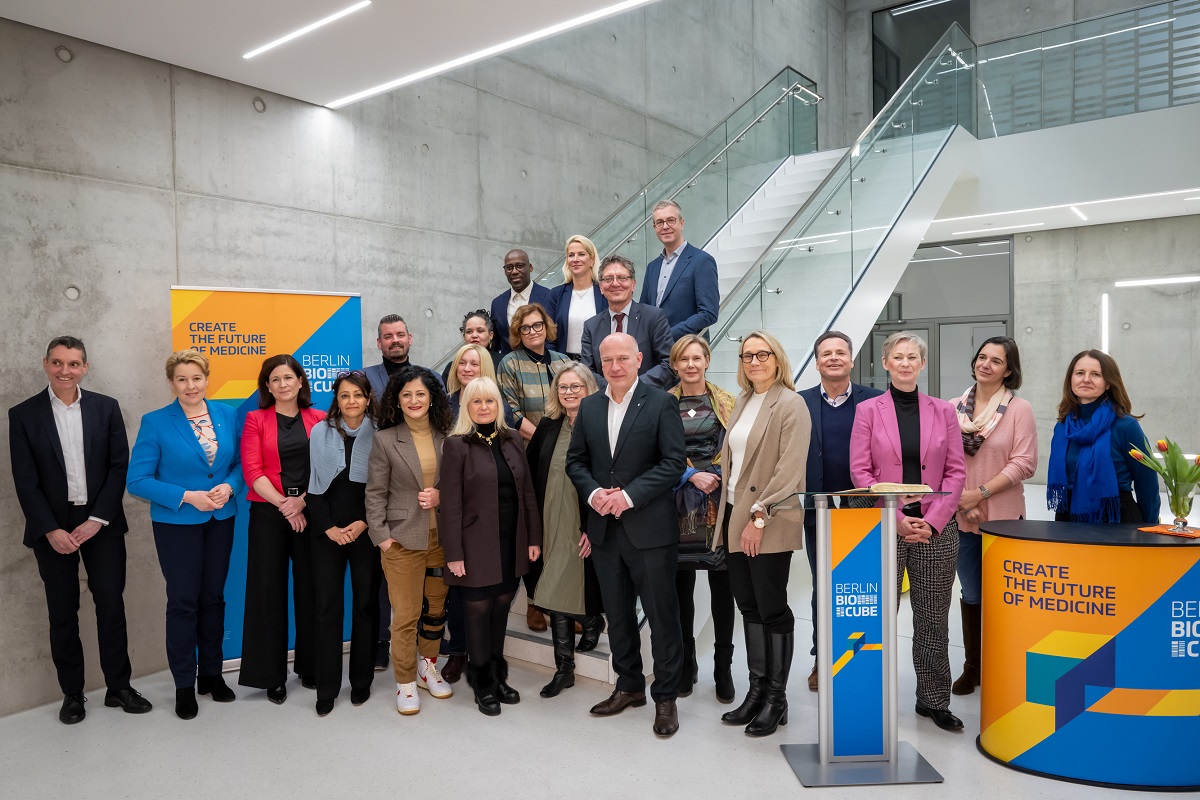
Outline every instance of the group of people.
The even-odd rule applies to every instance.
[[[594,648],[607,623],[616,687],[591,713],[603,717],[647,704],[636,603],[652,629],[654,733],[667,737],[678,731],[677,697],[690,695],[699,676],[694,627],[696,571],[707,571],[715,636],[714,686],[721,703],[733,703],[734,603],[743,618],[748,691],[721,720],[760,737],[787,723],[795,621],[787,601],[792,552],[805,548],[815,569],[815,519],[800,496],[888,482],[925,484],[940,494],[906,504],[898,516],[898,583],[906,569],[911,580],[918,713],[946,730],[962,729],[948,702],[979,685],[981,522],[1024,516],[1023,482],[1036,470],[1037,440],[1031,408],[1013,393],[1022,384],[1018,346],[1006,336],[986,340],[973,359],[974,385],[953,403],[917,391],[927,344],[912,332],[892,334],[882,348],[888,391],[851,384],[853,346],[847,334],[827,331],[812,345],[821,383],[797,393],[787,352],[771,332],[753,331],[740,340],[736,397],[705,379],[712,353],[703,331],[717,319],[716,261],[684,240],[682,210],[669,200],[654,208],[654,224],[665,251],[648,266],[639,302],[634,264],[615,254],[601,260],[586,236],[568,239],[562,285],[550,291],[532,282],[529,256],[515,249],[503,261],[510,289],[462,321],[463,341],[442,376],[409,361],[412,338],[401,316],[387,315],[376,328],[382,363],[336,377],[328,410],[314,409],[305,370],[287,353],[265,359],[258,376],[257,406],[240,425],[231,406],[207,398],[208,360],[193,350],[171,354],[164,370],[175,400],[144,417],[131,455],[117,401],[79,387],[89,365],[83,341],[66,336],[52,340],[42,361],[50,387],[9,411],[13,474],[48,601],[52,653],[64,699],[59,718],[69,724],[84,719],[83,656],[78,633],[78,563],[82,557],[96,605],[107,705],[144,713],[152,705],[131,687],[122,596],[125,578],[123,491],[147,500],[167,594],[167,653],[181,719],[198,715],[197,693],[228,703],[236,694],[222,679],[223,597],[237,511],[248,502],[249,538],[240,685],[264,690],[275,704],[287,701],[289,573],[295,622],[294,671],[315,694],[318,715],[331,713],[343,684],[343,583],[349,570],[352,595],[349,677],[352,704],[367,702],[375,670],[391,660],[400,714],[420,711],[419,689],[443,700],[464,671],[480,712],[495,716],[521,696],[507,681],[506,620],[522,579],[529,599],[527,624],[552,631],[555,673],[539,693],[549,699],[574,685],[575,653]],[[1097,524],[1158,520],[1158,478],[1127,455],[1143,438],[1115,361],[1104,352],[1086,350],[1068,368],[1050,455],[1048,501],[1060,518]],[[964,673],[951,683],[947,628],[955,573],[962,582]],[[807,685],[818,688],[815,661]]]

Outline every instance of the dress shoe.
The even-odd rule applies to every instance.
[[[267,694],[268,699],[274,704],[281,705],[287,700],[287,690],[285,685],[280,685],[280,686],[268,689]]]
[[[449,655],[441,670],[441,675],[445,681],[452,684],[457,682],[461,678],[467,663],[467,657],[460,654],[458,655]]]
[[[199,676],[197,680],[196,692],[200,695],[211,695],[212,701],[223,703],[233,702],[236,698],[235,692],[225,683],[221,675],[215,676]]]
[[[676,733],[679,727],[676,703],[674,699],[655,701],[655,717],[653,725],[653,730],[656,735],[664,738],[669,737]]]
[[[718,701],[723,704],[731,704],[735,697],[735,688],[732,675],[732,660],[734,648],[732,644],[716,644],[714,648],[714,670],[715,692]]]
[[[467,673],[467,682],[473,688],[475,701],[480,712],[488,716],[498,716],[502,710],[500,701],[496,695],[492,667],[490,663],[479,667],[468,662]]]
[[[818,691],[819,686],[818,671],[818,666],[815,662],[807,679],[807,684],[810,691],[814,692]]]
[[[304,689],[314,690],[317,688],[315,676],[309,675],[301,675],[301,684]]]
[[[629,707],[641,707],[646,705],[647,700],[644,692],[626,692],[615,689],[607,699],[593,706],[590,710],[590,714],[598,716],[608,716],[617,714]]]
[[[374,660],[374,671],[378,672],[384,670],[388,667],[390,659],[390,643],[387,641],[379,641],[376,645]]]
[[[141,714],[151,712],[153,705],[130,686],[116,691],[110,690],[105,695],[105,707],[119,707],[128,714]]]
[[[69,694],[64,696],[63,703],[59,713],[59,720],[64,724],[75,724],[82,721],[86,715],[85,705],[86,699],[82,694]]]
[[[198,713],[198,706],[196,698],[196,690],[192,687],[177,688],[176,693],[175,713],[180,719],[187,720],[194,719]]]
[[[963,722],[958,718],[948,709],[932,709],[925,707],[919,700],[914,707],[918,715],[930,718],[939,728],[949,731],[961,731],[963,728]]]
[[[501,656],[490,661],[492,670],[495,694],[500,703],[508,705],[520,703],[520,693],[507,683],[508,671],[508,664]]]
[[[588,652],[594,650],[598,643],[599,637],[605,628],[605,620],[602,614],[587,616],[583,621],[582,630],[582,634],[575,648],[576,652]]]
[[[361,706],[367,702],[371,694],[370,687],[354,688],[352,686],[351,693],[351,701],[353,706]]]
[[[335,702],[334,698],[328,698],[324,699],[318,699],[315,704],[315,709],[318,716],[323,717],[328,715],[333,709]]]
[[[583,626],[581,621],[575,621],[574,626],[574,631],[577,635],[583,633]]]
[[[530,604],[527,608],[527,625],[530,630],[536,632],[543,632],[547,630],[547,623],[544,615],[540,609]]]

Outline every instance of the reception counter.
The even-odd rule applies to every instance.
[[[1027,772],[1075,781],[1128,788],[1200,790],[1200,541],[1140,532],[1135,525],[1094,525],[1038,521],[1004,521],[983,524],[983,606],[981,732],[977,745],[992,760]]]

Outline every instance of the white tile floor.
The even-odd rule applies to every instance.
[[[551,798],[772,798],[804,791],[779,752],[779,744],[816,742],[816,697],[803,684],[811,663],[799,645],[790,688],[791,723],[774,736],[756,740],[718,722],[725,709],[713,696],[710,651],[701,656],[701,680],[693,696],[679,701],[681,731],[669,740],[657,740],[651,732],[652,708],[632,709],[610,720],[590,718],[586,710],[608,693],[608,686],[584,678],[553,701],[537,696],[551,670],[515,663],[509,681],[522,692],[522,702],[492,719],[477,713],[464,681],[455,685],[456,697],[438,702],[421,692],[422,712],[410,718],[396,714],[390,674],[378,673],[370,702],[353,708],[346,688],[331,716],[319,719],[312,708],[316,697],[292,679],[284,706],[271,705],[263,692],[238,689],[239,701],[222,706],[200,697],[200,716],[186,723],[173,716],[173,686],[167,672],[138,679],[134,685],[157,706],[152,713],[137,718],[103,706],[103,691],[90,693],[87,720],[70,728],[57,722],[57,703],[0,719],[0,798],[62,798],[85,794],[92,798],[281,798],[404,797]],[[1122,793],[1029,776],[996,765],[978,753],[979,695],[953,699],[952,708],[966,723],[966,734],[946,734],[912,712],[914,681],[910,659],[911,617],[904,602],[900,622],[900,733],[944,775],[944,784],[892,788],[870,787],[820,790],[822,798],[872,798],[883,794],[900,798],[1114,798]],[[801,555],[792,574],[798,645],[810,637],[808,566]],[[951,623],[951,660],[956,673],[962,662],[957,605]],[[744,658],[739,631],[735,669],[739,693],[745,690]],[[711,629],[700,633],[702,648],[711,651]]]

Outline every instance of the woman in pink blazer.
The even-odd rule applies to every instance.
[[[286,700],[288,625],[288,567],[291,560],[296,633],[294,668],[305,687],[315,689],[315,612],[310,543],[306,531],[305,499],[309,478],[309,435],[313,427],[327,415],[311,406],[311,392],[306,374],[294,357],[283,354],[266,358],[258,376],[259,409],[246,415],[241,441],[243,472],[250,503],[243,644],[239,685],[266,689],[270,700],[279,705]]]
[[[944,730],[962,730],[962,722],[949,711],[951,676],[948,654],[948,618],[954,579],[959,536],[955,516],[965,480],[964,455],[956,412],[948,402],[922,394],[917,389],[917,378],[926,365],[927,344],[920,336],[904,331],[890,335],[883,344],[883,368],[890,374],[890,391],[858,403],[850,446],[851,475],[857,488],[881,482],[924,484],[945,495],[926,495],[918,502],[907,503],[897,514],[897,590],[907,567],[910,580],[910,597],[914,620],[913,659],[917,680],[916,711]]]

